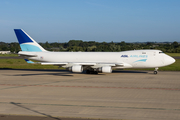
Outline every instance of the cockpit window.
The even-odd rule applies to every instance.
[[[159,54],[163,53],[165,52],[159,52]]]

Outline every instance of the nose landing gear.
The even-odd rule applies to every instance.
[[[155,74],[159,73],[158,72],[158,68],[155,68],[154,73]]]

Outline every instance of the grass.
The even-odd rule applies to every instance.
[[[17,54],[0,54],[0,57],[13,57],[14,55],[14,57],[19,55]]]
[[[180,57],[180,53],[165,53],[168,55],[174,57]]]
[[[1,68],[6,69],[58,69],[58,66],[48,65],[33,64],[30,64],[26,63],[26,61],[22,59],[0,59],[0,68],[3,69]]]
[[[58,66],[48,65],[33,64],[29,64],[24,61],[26,60],[20,59],[0,59],[0,68],[2,69],[6,68],[4,69],[58,69]],[[176,62],[174,64],[164,67],[159,68],[159,71],[180,71],[180,59],[176,59]],[[180,56],[180,53],[166,53],[169,55],[174,57],[175,56]],[[19,56],[16,54],[11,54],[7,55],[0,55],[0,56],[4,56],[6,57],[11,56],[9,57],[15,56]],[[152,69],[125,69],[128,70],[154,70],[154,68],[150,68]]]

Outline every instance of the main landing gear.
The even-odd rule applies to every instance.
[[[158,72],[158,68],[155,68],[154,73],[155,74],[159,73]]]
[[[99,72],[95,71],[86,70],[86,74],[99,74],[97,73]]]

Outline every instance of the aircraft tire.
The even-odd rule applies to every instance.
[[[158,72],[159,71],[154,71],[155,76]]]
[[[88,70],[86,70],[86,74],[90,74],[90,71]]]
[[[94,71],[93,74],[98,74],[98,72],[96,71]]]

